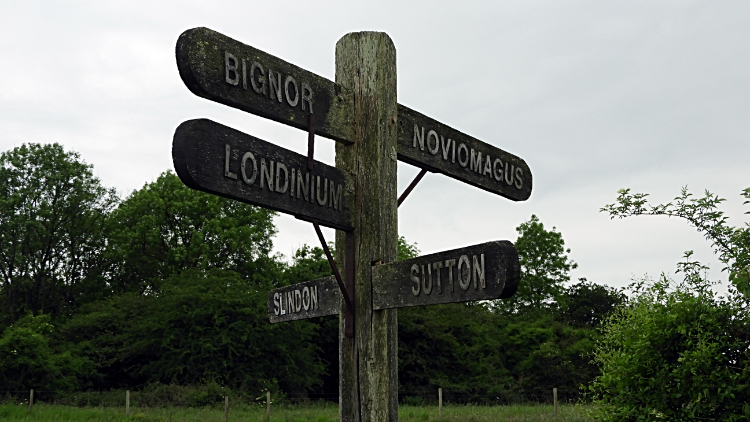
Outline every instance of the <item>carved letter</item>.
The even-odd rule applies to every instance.
[[[488,174],[492,177],[492,169],[490,157],[488,154],[486,157],[486,161],[482,175],[485,176]]]
[[[290,106],[294,107],[298,104],[299,98],[299,92],[297,83],[295,79],[291,76],[287,76],[285,80],[284,88],[286,101]],[[289,90],[290,82],[293,86],[294,90],[294,97],[292,101]]]
[[[443,159],[447,161],[448,159],[448,155],[450,151],[451,147],[452,139],[448,138],[447,143],[445,142],[445,138],[441,136],[442,153]]]
[[[276,162],[276,177],[275,181],[276,187],[276,192],[284,194],[287,191],[289,182],[289,173],[286,165],[280,162]],[[281,182],[280,177],[281,171],[282,169],[284,174],[283,179],[283,187],[281,187]]]
[[[298,313],[301,311],[302,307],[302,295],[299,289],[294,291],[295,308],[295,312]]]
[[[428,150],[432,155],[436,155],[438,153],[440,145],[438,134],[433,130],[428,131],[427,140],[427,146]],[[430,144],[430,138],[434,138],[435,142],[434,149],[432,148]]]
[[[442,262],[437,262],[432,264],[433,269],[434,269],[436,274],[437,286],[438,294],[442,294],[441,281],[441,276],[440,269],[444,267]]]
[[[251,85],[254,91],[258,94],[264,95],[267,93],[266,86],[265,72],[263,66],[255,61],[251,64],[250,75]],[[255,69],[259,70],[260,77],[257,78],[257,82],[259,82],[260,86],[256,85]]]
[[[517,189],[521,189],[523,186],[523,182],[522,178],[523,176],[523,172],[522,168],[518,167],[515,172],[516,174],[516,181],[515,185]]]
[[[273,74],[273,70],[269,68],[268,70],[269,92],[269,98],[274,99],[274,96],[281,104],[282,100],[282,87],[281,74],[276,72],[277,78],[274,78]]]
[[[309,113],[313,115],[312,95],[312,91],[310,86],[303,82],[301,85],[301,92],[302,90],[301,99],[301,107],[302,111],[305,111],[305,102],[307,102],[309,107]]]
[[[474,289],[477,289],[477,281],[479,281],[479,285],[482,289],[486,288],[485,271],[485,263],[484,254],[481,254],[481,266],[478,260],[476,255],[473,256],[473,269],[472,273],[473,275],[473,279]]]
[[[310,288],[311,298],[311,310],[313,309],[317,309],[318,307],[318,286],[314,286]]]
[[[454,281],[452,268],[454,267],[456,263],[455,259],[445,260],[445,267],[448,268],[449,279],[450,287],[450,291],[453,292],[454,290]]]
[[[496,158],[493,163],[494,177],[497,181],[502,181],[503,179],[503,165],[502,161],[498,158]],[[498,165],[500,169],[498,171]]]
[[[241,173],[243,180],[246,184],[251,185],[255,182],[257,175],[257,162],[254,156],[251,152],[247,152],[242,156],[241,167]],[[247,178],[247,161],[249,158],[252,162],[252,173],[251,177]]]
[[[427,275],[424,270],[424,266],[423,264],[421,268],[422,272],[422,289],[424,293],[425,294],[429,295],[431,293],[432,289],[432,275],[430,266],[428,263],[427,268]],[[429,284],[427,284],[427,281],[429,281]]]
[[[291,173],[292,171],[291,178],[290,191],[290,195],[293,199],[294,198],[296,181],[296,169],[294,168],[292,168]]]
[[[246,90],[247,90],[247,75],[246,60],[244,59],[241,60],[242,64],[242,71],[243,89]]]
[[[226,83],[236,86],[239,82],[239,75],[237,71],[237,66],[238,62],[236,57],[232,54],[225,50],[225,79]],[[230,65],[230,59],[234,63]]]
[[[316,175],[316,197],[319,205],[324,206],[327,204],[328,196],[328,188],[327,179],[324,178],[322,183],[323,187],[323,194],[321,199],[321,177]]]
[[[421,288],[420,287],[420,278],[418,277],[419,271],[419,267],[417,264],[413,264],[411,268],[411,277],[412,281],[416,284],[411,287],[411,290],[414,296],[418,296],[420,292]]]
[[[278,293],[274,293],[273,301],[274,305],[274,314],[278,316],[280,312],[279,305],[279,295]]]
[[[305,171],[305,176],[303,180],[302,173],[302,168],[297,173],[297,199],[301,198],[299,197],[301,192],[305,201],[310,201],[309,196],[310,174]]]
[[[286,307],[285,305],[286,299],[285,293],[284,295],[283,291],[280,295],[280,313],[281,315],[285,315],[286,313],[286,309],[288,309],[288,303]]]
[[[476,172],[481,174],[482,170],[482,153],[478,151],[476,151],[476,161],[475,158],[475,151],[472,147],[471,152],[471,157],[470,170],[472,170]]]
[[[225,171],[224,176],[233,179],[237,180],[237,175],[229,170],[229,164],[230,158],[231,148],[229,144],[225,144]]]
[[[514,181],[514,165],[510,165],[506,162],[504,175],[505,177],[505,181],[507,184],[512,186]]]
[[[305,311],[308,311],[310,306],[310,292],[308,287],[304,287],[302,291],[302,297],[303,307]]]
[[[461,143],[458,147],[458,161],[461,166],[465,168],[468,165],[469,161],[469,153],[468,149],[465,144]],[[464,158],[463,161],[461,157],[461,152],[463,148],[465,160]]]
[[[342,202],[342,186],[343,185],[339,184],[337,189],[335,189],[335,185],[333,181],[330,181],[330,197],[328,207],[337,210],[341,210]]]
[[[470,284],[471,280],[471,266],[468,258],[466,255],[462,255],[459,259],[457,267],[457,272],[459,285],[462,290],[467,290]],[[466,275],[462,269],[462,264],[464,264],[463,268],[467,271]]]
[[[417,148],[417,143],[419,143],[420,150],[424,151],[424,127],[421,128],[421,136],[420,133],[419,128],[417,124],[414,124],[413,148]]]
[[[273,185],[274,167],[274,161],[270,159],[270,165],[267,165],[265,159],[261,157],[261,169],[260,188],[263,189],[264,181],[265,181],[268,187],[269,191],[273,191],[274,189]]]

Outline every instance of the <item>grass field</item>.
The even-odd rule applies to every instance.
[[[208,408],[199,409],[191,408],[131,408],[130,416],[125,416],[125,408],[78,407],[38,404],[30,412],[25,405],[0,405],[0,421],[29,421],[62,422],[95,421],[187,422],[199,421],[220,422],[224,421],[224,409]],[[559,408],[558,417],[554,417],[552,405],[515,405],[511,406],[444,406],[442,418],[438,416],[437,406],[400,406],[399,411],[399,421],[406,422],[441,421],[449,422],[540,421],[571,422],[588,421],[585,407],[566,405]],[[307,406],[277,406],[271,409],[271,422],[331,422],[338,421],[338,408],[334,405],[309,405]],[[265,408],[240,406],[229,410],[229,422],[261,422],[265,420]]]

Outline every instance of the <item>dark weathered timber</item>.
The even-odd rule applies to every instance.
[[[345,89],[331,81],[262,51],[207,28],[195,28],[183,32],[177,41],[176,50],[177,63],[180,75],[187,87],[196,95],[301,129],[308,129],[308,114],[312,112],[315,116],[315,133],[342,142],[351,142],[352,135],[350,131],[351,91]],[[277,75],[281,75],[279,92],[276,88],[279,80]],[[271,90],[271,79],[278,82]],[[311,97],[310,101],[303,100],[305,96]],[[303,91],[303,84],[310,88]],[[269,68],[273,74],[269,79]]]
[[[515,293],[520,277],[520,266],[518,254],[513,244],[508,241],[496,241],[438,253],[378,266],[372,267],[373,310],[435,304],[507,298]]]
[[[207,119],[197,119],[184,122],[177,128],[174,136],[172,152],[176,173],[188,187],[293,215],[301,219],[315,219],[322,225],[346,231],[352,231],[351,217],[347,199],[349,194],[350,178],[342,171],[320,162],[315,162],[314,171],[307,171],[307,157],[288,150]]]
[[[342,296],[334,276],[327,277],[271,290],[268,295],[268,313],[270,322],[274,323],[318,317],[338,314]]]
[[[352,216],[355,229],[354,244],[354,265],[355,335],[353,339],[343,337],[342,310],[340,314],[340,421],[345,422],[396,422],[398,418],[397,310],[372,311],[370,268],[375,261],[390,262],[397,258],[398,217],[396,205],[397,135],[396,50],[387,34],[374,32],[349,33],[338,41],[336,47],[336,82],[353,90],[352,126],[355,136],[353,145],[336,144],[336,167],[352,175],[355,189],[352,198]],[[343,264],[348,235],[337,231],[337,261]]]
[[[437,172],[515,201],[523,201],[529,198],[532,188],[532,174],[526,162],[521,158],[472,137],[400,104],[398,104],[398,159],[432,172]]]

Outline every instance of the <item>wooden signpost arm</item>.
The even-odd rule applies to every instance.
[[[354,231],[355,337],[350,339],[340,335],[340,420],[347,422],[394,422],[398,420],[397,342],[397,315],[395,309],[372,311],[372,293],[371,266],[374,261],[391,262],[397,259],[397,195],[396,186],[397,142],[396,53],[394,45],[387,34],[374,32],[349,33],[338,41],[336,48],[336,82],[353,92],[352,129],[352,145],[336,143],[336,167],[352,176],[354,188],[350,201]],[[346,248],[346,233],[338,231],[336,252],[339,263],[343,262]],[[344,323],[342,318],[340,325],[343,332]]]

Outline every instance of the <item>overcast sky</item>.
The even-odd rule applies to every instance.
[[[571,276],[622,287],[635,277],[673,273],[684,251],[694,249],[697,257],[711,266],[710,278],[727,280],[707,241],[684,221],[654,216],[612,221],[598,209],[614,200],[620,187],[648,193],[655,202],[668,202],[685,186],[699,195],[705,188],[727,199],[724,208],[734,226],[746,223],[740,190],[749,186],[750,126],[750,2],[744,1],[385,1],[132,1],[7,1],[0,3],[0,150],[4,151],[28,142],[58,142],[82,155],[105,185],[115,187],[123,197],[172,168],[171,145],[174,130],[183,120],[206,117],[301,153],[306,150],[306,133],[194,96],[182,83],[175,63],[174,46],[181,31],[203,25],[333,80],[335,42],[346,33],[369,30],[388,32],[397,49],[399,102],[477,138],[524,158],[532,170],[535,185],[529,201],[516,203],[437,174],[428,174],[399,210],[399,232],[426,254],[499,239],[516,240],[515,228],[535,213],[547,227],[559,230],[579,267]],[[288,256],[302,244],[318,244],[311,225],[279,215],[275,249]],[[318,136],[315,158],[333,164],[334,142]],[[419,170],[399,162],[399,191],[405,188]]]

